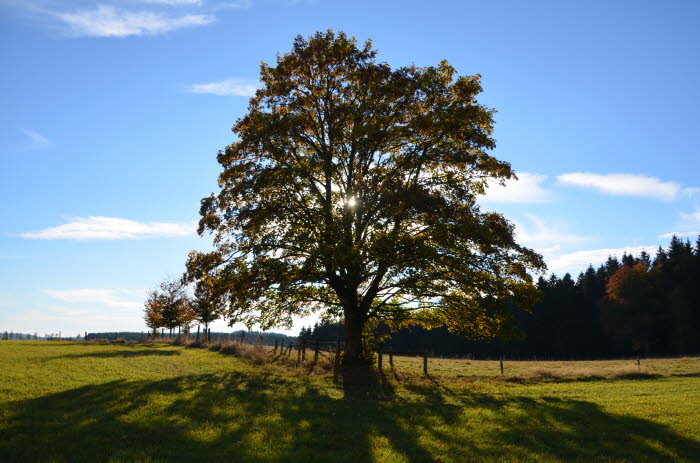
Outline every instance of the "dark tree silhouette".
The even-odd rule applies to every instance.
[[[487,342],[464,338],[448,332],[444,327],[428,330],[415,326],[394,331],[384,347],[389,350],[412,351],[427,349],[437,354],[492,356],[502,353],[529,358],[604,358],[626,356],[638,353],[652,355],[700,354],[700,240],[694,245],[674,237],[667,249],[660,248],[654,257],[645,253],[635,256],[624,254],[620,260],[612,256],[596,269],[591,266],[574,281],[569,275],[539,279],[538,285],[543,297],[530,314],[520,311],[515,313],[516,325],[523,333],[524,337],[507,342]],[[342,325],[325,322],[311,332],[311,338],[334,342]]]

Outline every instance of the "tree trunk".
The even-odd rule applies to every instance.
[[[199,342],[200,329],[200,325],[198,324],[197,328],[196,341],[197,342]]]
[[[362,317],[357,314],[357,310],[345,310],[345,335],[343,357],[343,366],[358,366],[366,363],[363,357],[362,346],[362,340],[363,322]]]

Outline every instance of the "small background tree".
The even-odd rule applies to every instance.
[[[156,290],[148,291],[146,302],[144,304],[144,313],[143,317],[147,327],[152,331],[153,338],[157,337],[158,328],[164,327],[162,313],[163,308],[165,304],[165,297]]]
[[[223,294],[217,290],[216,281],[213,277],[206,277],[196,282],[192,304],[194,319],[204,326],[205,342],[210,341],[209,336],[209,324],[221,318],[225,305],[225,298]]]
[[[160,326],[168,329],[170,337],[172,337],[174,329],[189,326],[193,318],[193,313],[191,305],[182,282],[168,279],[161,282],[157,291],[158,298],[160,322]]]

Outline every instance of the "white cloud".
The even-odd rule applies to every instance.
[[[228,79],[223,81],[207,83],[194,84],[189,87],[189,91],[193,93],[204,94],[212,94],[220,96],[243,96],[248,97],[254,95],[257,89],[257,85],[249,81],[234,79]]]
[[[207,2],[206,10],[213,11],[226,9],[249,8],[253,5],[251,0],[240,0],[237,1]],[[204,0],[140,0],[144,3],[154,4],[168,6],[195,6],[200,7],[204,5]]]
[[[146,331],[142,317],[147,289],[104,289],[83,288],[79,289],[48,289],[42,290],[50,299],[26,310],[18,310],[26,304],[20,305],[15,301],[9,301],[14,308],[10,317],[3,319],[0,311],[0,320],[7,326],[8,324],[20,332],[57,333],[62,330],[64,336],[74,336],[78,333],[101,331]]]
[[[212,5],[208,7],[209,10],[214,11],[228,9],[240,9],[238,8],[244,9],[252,7],[252,0],[240,0],[238,1],[232,1],[217,3]]]
[[[603,263],[610,256],[614,256],[621,258],[624,253],[636,255],[644,251],[653,256],[656,252],[658,246],[632,246],[621,248],[611,248],[588,250],[584,250],[567,253],[561,253],[558,249],[540,250],[547,264],[549,272],[561,275],[567,272],[575,276],[584,271],[591,264],[596,267]]]
[[[551,201],[551,193],[540,185],[547,177],[542,175],[524,172],[517,175],[519,180],[507,180],[505,187],[501,185],[495,180],[489,180],[487,193],[483,198],[483,202],[494,203],[539,203]]]
[[[51,333],[57,334],[61,332],[64,337],[81,335],[85,332],[148,331],[142,317],[142,305],[121,310],[112,307],[93,305],[89,307],[79,308],[50,305],[35,309],[22,312],[8,319],[20,332],[36,332],[40,335]]]
[[[659,234],[659,238],[663,238],[668,239],[673,238],[671,237],[676,236],[680,238],[687,237],[696,237],[700,236],[700,229],[693,231],[685,231],[671,232],[660,235]]]
[[[51,144],[50,140],[41,134],[35,131],[27,129],[22,129],[23,133],[31,140],[31,148],[44,148],[50,146]]]
[[[52,298],[65,302],[79,304],[87,303],[94,304],[100,304],[111,308],[129,311],[136,310],[142,308],[146,293],[145,290],[107,289],[86,289],[54,290],[47,289],[42,291]]]
[[[202,0],[140,0],[145,3],[165,5],[172,6],[202,6]]]
[[[616,195],[647,197],[668,201],[675,199],[684,194],[690,195],[698,190],[694,188],[685,188],[674,182],[666,182],[654,177],[631,174],[597,174],[580,172],[559,175],[557,178],[560,183],[590,188],[606,193]]]
[[[540,246],[545,245],[552,246],[556,246],[567,243],[578,243],[591,239],[588,237],[575,234],[568,231],[561,225],[556,223],[548,222],[536,216],[527,214],[530,224],[526,225],[522,222],[514,221],[516,240],[517,241],[529,246]]]
[[[187,236],[194,233],[196,226],[192,223],[178,223],[156,222],[144,223],[121,218],[92,216],[90,217],[78,217],[65,224],[38,231],[22,233],[18,236],[28,239],[62,239],[86,241],[91,240],[107,240],[175,237]]]
[[[680,213],[681,219],[677,226],[677,231],[666,233],[659,236],[661,238],[670,238],[674,235],[680,237],[696,237],[700,235],[700,211],[689,213]]]
[[[148,35],[154,35],[185,27],[207,25],[215,19],[212,15],[192,14],[177,16],[167,16],[160,13],[149,11],[130,11],[120,10],[108,5],[98,5],[95,9],[72,12],[57,12],[52,14],[64,23],[68,28],[70,35],[81,37],[122,37]]]

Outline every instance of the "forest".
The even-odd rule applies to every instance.
[[[674,236],[666,249],[659,247],[654,257],[645,252],[636,256],[624,254],[621,259],[611,256],[597,269],[591,266],[575,278],[568,273],[560,277],[553,274],[548,278],[540,277],[536,285],[541,293],[541,299],[530,313],[513,308],[511,312],[516,333],[511,339],[471,340],[451,333],[445,328],[427,330],[418,326],[404,328],[392,334],[382,347],[386,351],[428,351],[435,355],[471,356],[479,358],[503,355],[513,358],[585,359],[606,358],[637,355],[650,356],[693,354],[700,352],[700,236],[695,244]],[[312,327],[303,327],[299,338],[327,342],[342,338],[343,324],[323,322]],[[388,330],[386,325],[380,325],[379,332]]]

